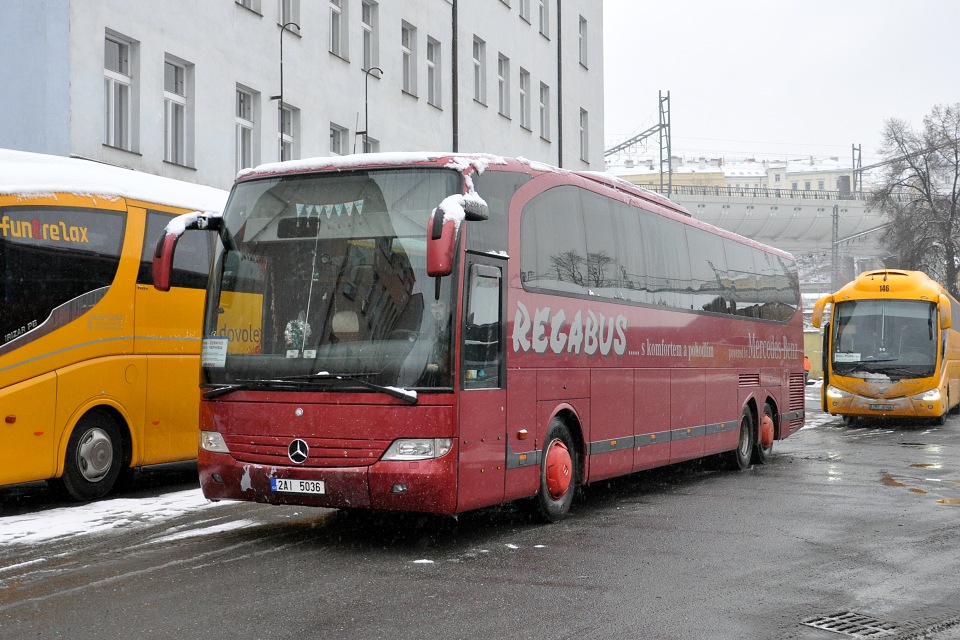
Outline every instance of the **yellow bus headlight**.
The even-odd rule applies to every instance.
[[[843,390],[837,388],[831,385],[829,385],[826,390],[826,394],[828,398],[836,399],[850,398],[853,394]]]
[[[940,401],[941,397],[940,388],[934,388],[923,393],[912,396],[912,399],[923,402],[935,402]]]

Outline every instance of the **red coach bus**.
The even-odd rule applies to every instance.
[[[739,468],[767,461],[775,439],[786,438],[804,422],[804,384],[798,279],[791,255],[700,222],[666,199],[605,175],[572,172],[518,159],[443,153],[437,154],[372,154],[269,164],[240,174],[222,216],[202,214],[169,225],[154,257],[155,286],[163,289],[177,240],[187,228],[215,231],[219,239],[207,295],[201,367],[200,481],[208,499],[453,514],[521,498],[548,522],[567,515],[577,485],[722,452]]]

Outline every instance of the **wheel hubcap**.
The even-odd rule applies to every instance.
[[[572,479],[572,460],[567,446],[561,440],[554,440],[547,449],[545,472],[547,489],[552,499],[558,499],[564,496],[568,490]]]
[[[77,453],[78,469],[86,481],[95,482],[103,478],[110,470],[114,454],[111,440],[106,432],[100,429],[91,429],[81,438]]]

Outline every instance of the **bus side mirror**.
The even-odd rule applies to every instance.
[[[941,330],[950,328],[952,325],[952,313],[950,300],[948,296],[941,294],[939,297],[939,304],[940,326]]]
[[[182,235],[188,230],[200,230],[217,232],[221,229],[222,217],[220,213],[200,212],[193,212],[173,218],[166,227],[157,244],[152,263],[153,284],[156,289],[162,291],[169,291],[176,245]]]
[[[427,238],[427,272],[429,276],[436,277],[451,275],[456,231],[457,225],[453,219],[445,218],[444,212],[438,207],[433,211],[428,225]]]
[[[816,301],[812,313],[811,323],[816,328],[820,328],[822,321],[824,309],[827,303],[833,303],[833,295],[828,295],[822,297]]]

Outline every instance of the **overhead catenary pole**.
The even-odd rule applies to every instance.
[[[288,27],[292,26],[296,28],[296,32],[299,33],[300,29],[299,25],[294,22],[288,22],[281,25],[280,40],[280,93],[276,96],[271,96],[270,100],[278,100],[278,159],[281,161],[287,159],[283,157],[283,137],[284,79],[283,48],[283,33],[288,30]]]

